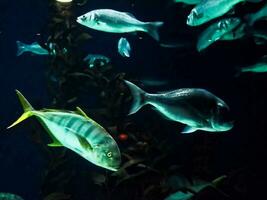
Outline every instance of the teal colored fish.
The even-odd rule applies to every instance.
[[[257,63],[246,67],[240,69],[240,72],[244,73],[245,72],[260,73],[266,73],[267,71],[267,56],[264,56],[264,57],[260,59]]]
[[[218,17],[222,16],[228,12],[233,9],[236,4],[247,1],[254,2],[259,2],[262,0],[203,0],[193,8],[187,18],[187,25],[192,26],[198,26]]]
[[[214,23],[214,24],[211,25],[201,33],[198,39],[197,45],[197,49],[198,51],[202,51],[215,42],[221,39],[223,36],[224,35],[230,32],[236,28],[241,22],[242,21],[238,18],[226,18]]]
[[[131,48],[130,44],[127,39],[122,37],[118,42],[118,51],[121,56],[126,57],[130,57]]]
[[[133,97],[133,103],[130,110],[130,114],[136,113],[141,107],[148,104],[152,105],[155,109],[165,116],[167,119],[179,122],[187,125],[182,133],[191,133],[197,130],[201,130],[211,132],[217,132],[226,131],[230,130],[233,126],[233,122],[229,120],[229,108],[227,104],[222,100],[206,90],[203,89],[189,88],[180,89],[164,93],[156,94],[151,94],[147,93],[129,81],[125,81],[131,92]]]
[[[240,39],[246,36],[247,31],[246,30],[247,25],[245,23],[241,23],[240,25],[227,33],[223,35],[220,39],[220,40],[225,41],[230,41]]]
[[[20,118],[10,126],[7,128],[11,128],[31,116],[35,116],[47,131],[54,142],[48,145],[52,147],[63,146],[75,152],[87,160],[96,165],[113,171],[117,171],[120,165],[121,160],[121,156],[120,151],[115,141],[107,131],[97,123],[91,119],[78,107],[76,112],[68,112],[56,110],[50,110],[46,109],[38,111],[33,109],[33,108],[30,104],[20,92],[16,91],[19,99],[22,105],[24,112]]]
[[[83,60],[88,63],[89,68],[92,68],[96,66],[100,66],[101,67],[109,63],[110,63],[110,59],[107,57],[103,55],[95,54],[88,54]]]
[[[260,10],[254,13],[250,14],[249,13],[246,17],[248,21],[248,23],[250,26],[255,25],[253,24],[259,20],[263,19],[267,19],[267,2]]]
[[[0,200],[24,200],[19,196],[14,194],[8,193],[0,193]]]
[[[159,39],[158,29],[163,25],[163,22],[144,22],[140,21],[134,17],[131,13],[124,12],[120,12],[115,10],[109,9],[97,9],[99,10],[94,10],[87,13],[77,18],[78,23],[90,28],[100,31],[108,32],[113,33],[126,33],[140,31],[148,33],[151,36],[156,40],[160,40]]]
[[[201,0],[174,0],[175,3],[182,3],[190,5],[195,5],[201,2]]]
[[[49,55],[49,51],[40,46],[37,42],[35,42],[31,44],[26,44],[19,41],[15,42],[17,43],[17,56],[19,56],[26,52],[30,52],[34,54],[41,55]]]

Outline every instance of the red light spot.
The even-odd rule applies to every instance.
[[[124,133],[120,133],[122,134],[118,134],[120,135],[118,136],[121,141],[126,141],[128,139],[128,135]]]

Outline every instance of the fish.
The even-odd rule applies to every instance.
[[[204,189],[208,187],[211,187],[217,190],[218,190],[218,185],[223,183],[228,177],[225,175],[223,175],[215,179],[211,182],[199,179],[193,179],[191,183],[189,180],[188,180],[183,176],[172,176],[171,178],[174,180],[170,181],[177,186],[179,186],[176,190],[178,189],[180,191],[174,192],[176,193],[171,194],[163,200],[188,200],[193,199],[194,196]],[[222,192],[222,194],[228,197],[229,196]]]
[[[139,109],[148,104],[152,106],[167,119],[185,124],[186,126],[182,132],[183,133],[191,133],[196,131],[201,130],[209,132],[219,132],[231,130],[233,126],[233,122],[230,118],[230,109],[228,105],[221,99],[210,92],[204,89],[194,88],[184,88],[162,93],[157,94],[153,94],[147,93],[143,90],[134,84],[129,81],[123,80],[128,87],[132,95],[133,99],[132,105],[130,109],[129,115],[136,113]]]
[[[220,39],[222,41],[228,41],[237,40],[243,38],[245,36],[246,36],[247,31],[246,30],[247,26],[246,23],[241,23],[240,25],[222,36]]]
[[[256,3],[262,1],[260,0],[212,0],[203,0],[193,8],[187,18],[187,25],[192,26],[197,26],[201,25],[221,16],[222,16],[233,9],[236,4],[247,1],[250,2],[254,2]]]
[[[17,56],[19,56],[26,52],[30,52],[37,55],[56,55],[56,44],[54,43],[49,43],[48,46],[49,50],[46,49],[42,47],[39,43],[35,42],[34,42],[31,44],[26,44],[20,41],[16,41],[17,45]],[[67,49],[65,47],[63,50],[63,53],[67,53]]]
[[[239,69],[241,73],[247,72],[258,73],[266,73],[267,71],[267,55],[265,55],[265,56],[261,58],[258,62],[252,65],[245,67]]]
[[[14,194],[8,193],[0,193],[0,200],[22,200],[24,199],[19,196]]]
[[[69,3],[73,1],[71,0],[55,0],[58,2],[65,3]]]
[[[110,59],[107,57],[103,55],[97,54],[88,54],[83,60],[88,63],[89,68],[92,68],[96,66],[100,66],[101,67],[109,63],[110,63]]]
[[[263,19],[267,19],[267,2],[261,9],[254,13],[249,14],[244,17],[247,19],[249,25],[251,26],[255,25],[253,24],[259,20]]]
[[[116,171],[119,169],[121,161],[121,156],[119,148],[116,142],[108,132],[101,126],[86,115],[84,111],[78,107],[77,107],[75,112],[70,112],[58,110],[50,109],[35,110],[23,95],[17,90],[16,91],[17,95],[22,106],[24,110],[24,112],[18,120],[8,127],[8,129],[13,127],[31,116],[35,116],[37,119],[47,131],[53,142],[47,145],[53,147],[59,147],[63,146],[75,152],[79,155],[95,165],[112,171]]]
[[[182,3],[190,5],[195,5],[201,2],[201,0],[173,0],[175,4],[176,3]]]
[[[83,15],[78,17],[76,21],[80,24],[95,30],[113,33],[127,33],[139,31],[148,33],[153,38],[158,41],[159,39],[159,35],[158,31],[159,29],[163,24],[164,23],[160,21],[154,22],[144,22],[140,21],[130,13],[126,12],[122,12],[110,9],[96,9],[98,10],[93,10]]]
[[[118,51],[121,56],[126,57],[130,57],[131,48],[130,44],[127,39],[122,37],[118,42]]]
[[[221,20],[220,20],[212,24],[201,33],[198,39],[197,45],[197,49],[199,52],[205,49],[212,44],[217,41],[227,33],[228,33],[235,29],[241,22],[242,21],[238,18],[226,18]]]

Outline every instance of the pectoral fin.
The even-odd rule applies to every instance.
[[[186,126],[181,133],[184,134],[192,133],[198,130],[197,128],[189,126]]]
[[[51,134],[49,134],[53,141],[53,142],[47,145],[50,147],[62,147],[63,145]]]
[[[80,144],[84,149],[88,150],[92,150],[93,149],[91,145],[85,138],[78,135],[76,135],[77,139],[78,139]]]

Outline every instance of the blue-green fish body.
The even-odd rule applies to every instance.
[[[130,57],[131,48],[130,44],[127,39],[122,37],[118,42],[118,51],[121,56],[126,57]]]
[[[256,21],[263,19],[267,19],[267,2],[260,10],[254,13],[250,14],[249,14],[245,17],[248,19],[248,23],[251,27]]]
[[[133,103],[129,114],[132,114],[136,112],[143,106],[147,104],[151,105],[158,111],[170,120],[176,121],[188,125],[182,133],[189,133],[193,132],[197,130],[202,130],[212,132],[226,131],[231,129],[233,125],[232,121],[228,121],[225,117],[229,114],[229,108],[227,104],[222,100],[211,93],[203,89],[198,89],[190,88],[180,89],[169,92],[158,94],[151,94],[147,93],[129,81],[125,81],[131,92],[133,97]]]
[[[108,32],[113,33],[127,33],[139,31],[145,32],[147,33],[155,39],[159,41],[159,37],[158,30],[163,24],[163,22],[144,22],[140,21],[133,16],[132,14],[125,12],[120,12],[115,10],[109,9],[97,9],[99,10],[94,10],[87,13],[77,18],[77,22],[87,27],[100,31]]]
[[[35,116],[45,128],[54,142],[48,145],[51,146],[63,146],[75,152],[87,160],[96,165],[113,171],[119,170],[118,169],[121,161],[120,152],[118,147],[115,141],[106,130],[94,121],[87,116],[80,108],[77,108],[77,112],[67,112],[55,110],[43,110],[37,111],[33,109],[23,95],[17,90],[17,94],[24,109],[24,113],[17,121],[12,124],[9,128],[14,126],[27,118],[31,116]]]
[[[243,38],[246,34],[246,29],[247,25],[244,23],[240,24],[237,28],[235,28],[231,31],[223,35],[220,39],[220,40],[224,41],[228,41],[237,40]]]
[[[37,42],[35,42],[31,44],[26,44],[19,41],[15,42],[17,43],[17,56],[19,56],[26,52],[30,52],[34,54],[41,55],[49,55],[49,51],[40,46]]]
[[[218,17],[222,16],[234,8],[235,5],[242,2],[244,2],[247,0],[203,0],[193,8],[190,13],[187,19],[187,24],[190,26],[198,26]],[[258,2],[258,0],[248,0],[246,1]]]
[[[111,60],[107,57],[103,55],[95,54],[88,54],[83,60],[88,63],[89,68],[92,68],[99,65],[101,67],[109,63],[110,61]]]
[[[264,57],[260,59],[260,61],[253,65],[246,67],[240,69],[241,72],[245,72],[260,73],[266,73],[267,71],[267,56],[264,56]]]
[[[174,0],[175,3],[182,3],[190,5],[195,5],[201,2],[201,0]]]
[[[227,19],[223,19],[211,25],[201,33],[198,39],[197,46],[197,50],[200,51],[201,51],[220,39],[221,38],[226,34],[230,32],[236,28],[241,22],[242,21],[238,18],[225,18]]]
[[[0,200],[24,200],[19,196],[14,194],[8,193],[0,193]]]

